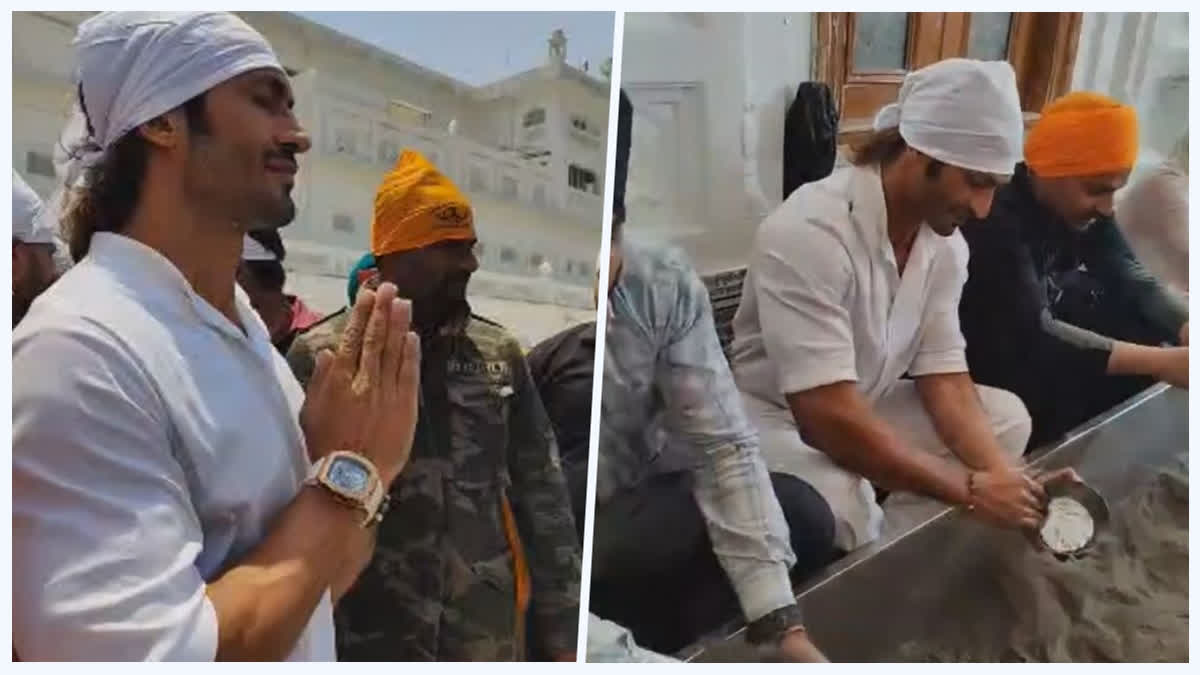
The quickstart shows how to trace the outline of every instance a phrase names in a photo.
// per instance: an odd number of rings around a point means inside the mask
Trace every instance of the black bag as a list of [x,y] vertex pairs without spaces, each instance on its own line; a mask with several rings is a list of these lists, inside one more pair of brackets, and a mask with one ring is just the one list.
[[788,108],[785,119],[783,159],[783,199],[787,199],[794,190],[804,184],[822,179],[831,173],[836,159],[839,116],[831,90],[827,85],[817,82],[804,82],[799,85],[795,99]]

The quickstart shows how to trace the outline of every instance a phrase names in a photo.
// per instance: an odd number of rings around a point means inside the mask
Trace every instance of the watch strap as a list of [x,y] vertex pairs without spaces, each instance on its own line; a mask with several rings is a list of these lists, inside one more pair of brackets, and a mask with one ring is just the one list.
[[752,645],[771,645],[776,644],[790,631],[803,625],[802,611],[798,605],[794,604],[775,610],[752,622],[747,626],[746,639]]
[[[364,514],[360,525],[365,528],[378,524],[382,519],[390,503],[387,487],[383,485],[376,468],[370,460],[358,453],[347,451],[339,451],[325,456],[310,465],[309,472],[304,484],[319,486],[341,503],[354,508]],[[348,497],[326,482],[325,475],[326,470],[338,457],[349,455],[369,468],[370,480],[366,495],[360,499]]]

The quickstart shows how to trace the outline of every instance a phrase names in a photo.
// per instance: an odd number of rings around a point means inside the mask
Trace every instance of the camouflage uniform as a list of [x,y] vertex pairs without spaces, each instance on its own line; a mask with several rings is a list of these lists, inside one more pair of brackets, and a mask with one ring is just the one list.
[[[580,552],[553,433],[516,340],[499,325],[470,314],[463,329],[423,339],[420,412],[411,459],[391,489],[392,511],[379,528],[377,550],[368,568],[336,608],[339,659],[348,660],[411,661],[502,661],[525,660],[524,617],[517,616],[517,584],[513,555],[505,536],[502,496],[509,498],[533,583],[530,613],[539,647],[548,655],[575,651],[580,587]],[[307,386],[319,348],[334,348],[349,318],[345,309],[298,337],[287,357],[299,380]]]

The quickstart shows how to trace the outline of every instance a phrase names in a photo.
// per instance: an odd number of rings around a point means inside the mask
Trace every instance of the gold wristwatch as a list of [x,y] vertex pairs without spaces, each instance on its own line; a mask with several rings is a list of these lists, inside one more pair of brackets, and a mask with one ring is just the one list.
[[378,472],[372,462],[360,454],[348,451],[337,451],[323,457],[312,465],[305,484],[318,486],[328,491],[337,501],[363,512],[362,528],[370,527],[381,521],[387,509],[388,503],[387,490],[380,480]]

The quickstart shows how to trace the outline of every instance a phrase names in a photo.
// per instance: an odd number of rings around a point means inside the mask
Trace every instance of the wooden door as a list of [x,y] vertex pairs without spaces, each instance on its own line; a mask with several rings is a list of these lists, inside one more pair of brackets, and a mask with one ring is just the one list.
[[1080,13],[818,13],[816,17],[816,79],[832,86],[841,114],[840,140],[847,143],[869,132],[878,109],[895,100],[905,73],[943,59],[958,56],[991,60],[1007,59],[1016,70],[1023,108],[1031,118],[1048,101],[1066,90],[1073,65],[1081,17]]

